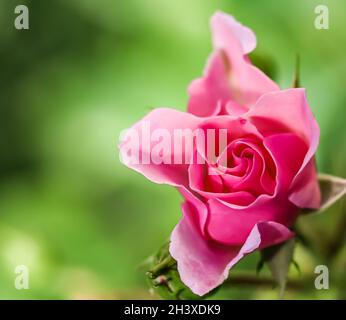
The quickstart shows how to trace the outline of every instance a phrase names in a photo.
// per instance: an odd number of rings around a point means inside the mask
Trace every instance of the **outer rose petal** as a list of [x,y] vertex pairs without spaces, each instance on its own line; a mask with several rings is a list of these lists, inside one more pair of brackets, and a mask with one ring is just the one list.
[[[318,146],[320,133],[318,125],[307,102],[305,89],[299,88],[295,88],[286,90],[264,94],[258,101],[254,107],[247,113],[247,117],[253,122],[262,134],[266,135],[264,131],[268,131],[270,121],[276,126],[285,132],[292,132],[297,134],[304,139],[309,147],[301,166],[291,185],[291,193],[290,200],[296,205],[303,208],[310,208],[315,209],[319,207],[321,197],[313,161],[313,156]],[[271,131],[268,135],[273,133]]]
[[[177,147],[173,140],[175,129],[196,129],[201,119],[190,114],[172,109],[164,108],[159,108],[154,110],[133,126],[130,130],[139,137],[139,141],[135,141],[130,137],[129,141],[123,141],[119,147],[122,160],[128,167],[142,174],[150,180],[156,183],[163,184],[163,183],[175,186],[184,186],[188,185],[188,166],[184,159],[189,159],[193,152],[192,148],[187,148],[188,155],[184,153],[184,148]],[[164,159],[171,159],[170,163],[157,164],[153,163],[150,156],[152,151],[156,144],[150,140],[154,139],[152,134],[155,129],[164,129],[169,135],[170,144],[167,145],[168,152]],[[127,151],[136,148],[139,150],[139,157],[138,161],[130,161],[126,155]],[[174,164],[174,151],[182,152],[182,164]],[[141,155],[149,157],[148,163],[143,163]],[[147,131],[147,134],[143,135],[143,131]]]
[[[245,112],[262,94],[270,91],[279,90],[279,87],[261,71],[252,65],[246,55],[256,47],[256,38],[253,32],[248,28],[242,25],[231,16],[221,12],[216,12],[211,19],[211,25],[213,38],[214,52],[210,57],[204,73],[204,77],[193,81],[188,89],[190,97],[188,107],[188,112],[201,116],[209,116],[219,114],[227,114],[232,110],[236,110],[238,115],[240,111]],[[227,105],[230,99],[233,106]]]
[[193,80],[187,89],[190,97],[189,99],[187,111],[198,116],[205,117],[221,114],[223,106],[231,97],[228,80],[228,76],[225,68],[223,56],[221,51],[216,51],[210,56],[204,73],[204,77]]
[[320,207],[321,198],[319,185],[318,180],[317,172],[314,159],[313,157],[299,173],[295,178],[292,188],[291,194],[289,199],[298,206],[303,208],[307,208],[316,209]]
[[264,93],[272,91],[279,90],[279,86],[257,68],[251,64],[247,54],[251,52],[256,46],[256,39],[252,30],[240,24],[231,16],[222,12],[218,12],[211,17],[211,24],[213,39],[213,45],[216,50],[222,50],[226,55],[231,73],[230,83],[234,100],[249,107]]
[[282,133],[269,136],[264,139],[264,144],[271,155],[277,169],[277,192],[287,192],[294,178],[298,172],[302,164],[308,149],[306,143],[300,137],[295,134],[291,133]]
[[292,224],[296,217],[298,212],[297,208],[287,199],[287,193],[282,196],[272,196],[264,195],[257,199],[251,204],[244,207],[231,205],[225,201],[217,199],[212,199],[208,201],[209,210],[209,214],[206,227],[206,231],[211,239],[228,246],[240,246],[245,242],[249,233],[259,221],[273,221],[288,226]]
[[[256,47],[256,37],[253,31],[249,28],[245,26],[238,22],[235,18],[228,14],[218,11],[212,16],[211,20],[211,24],[213,29],[214,35],[214,40],[216,43],[219,41],[222,47],[226,42],[236,41],[241,46],[241,55],[247,54],[253,51]],[[225,31],[225,35],[230,38],[223,38],[224,34],[222,32],[223,27]],[[217,31],[220,31],[220,37],[218,37]],[[222,30],[218,30],[219,27]]]
[[170,252],[172,256],[177,262],[178,269],[181,279],[194,293],[202,296],[221,284],[228,276],[229,270],[241,259],[246,255],[256,250],[280,243],[291,238],[294,234],[283,225],[273,222],[258,222],[251,231],[242,247],[231,247],[220,245],[204,239],[196,228],[189,221],[188,216],[196,209],[188,203],[183,204],[184,217],[174,229],[171,236]]
[[208,238],[208,234],[205,231],[205,226],[207,221],[208,215],[208,210],[204,203],[201,200],[185,187],[183,187],[178,188],[178,189],[181,194],[184,198],[187,203],[190,203],[191,207],[195,209],[189,211],[191,213],[184,218],[188,220],[190,224],[190,225],[194,226],[199,233],[205,237],[203,238]]

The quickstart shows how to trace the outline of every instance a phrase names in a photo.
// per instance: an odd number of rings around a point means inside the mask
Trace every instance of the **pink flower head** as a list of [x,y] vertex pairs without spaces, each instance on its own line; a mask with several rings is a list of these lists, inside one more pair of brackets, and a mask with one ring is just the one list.
[[[196,294],[203,295],[219,285],[227,278],[230,268],[246,255],[254,251],[283,242],[294,236],[289,228],[295,221],[300,208],[319,208],[320,196],[313,156],[317,148],[319,139],[319,129],[307,102],[304,88],[282,90],[258,69],[252,65],[246,55],[255,48],[256,40],[252,31],[238,23],[233,17],[218,12],[211,19],[214,49],[204,77],[193,82],[189,87],[190,99],[187,113],[165,108],[155,109],[130,129],[120,145],[120,151],[124,164],[141,173],[153,182],[169,184],[177,188],[185,199],[182,207],[183,217],[171,234],[170,253],[176,261],[182,281]],[[209,150],[213,149],[211,157]]]

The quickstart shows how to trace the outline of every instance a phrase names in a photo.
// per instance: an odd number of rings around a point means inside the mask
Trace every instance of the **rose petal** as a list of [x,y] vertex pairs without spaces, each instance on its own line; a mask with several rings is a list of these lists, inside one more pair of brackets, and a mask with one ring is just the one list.
[[258,221],[273,221],[287,226],[291,225],[297,215],[298,211],[296,207],[288,200],[286,195],[276,196],[263,195],[252,201],[249,205],[238,206],[223,199],[212,199],[208,200],[209,214],[206,227],[206,231],[212,239],[222,244],[235,246],[243,244],[247,236]]
[[204,239],[197,229],[191,224],[187,218],[195,208],[190,204],[186,202],[183,206],[184,217],[174,229],[171,236],[170,253],[177,262],[178,269],[181,279],[194,293],[202,296],[221,284],[228,276],[229,270],[241,259],[246,255],[256,250],[285,241],[292,237],[293,233],[288,229],[282,225],[274,222],[260,222],[256,224],[249,234],[244,244],[240,247],[231,247],[223,246]]
[[233,116],[240,116],[247,112],[248,110],[248,108],[235,102],[236,101],[229,100],[226,105],[226,113]]
[[314,166],[312,159],[318,145],[320,132],[317,122],[314,118],[306,99],[305,89],[299,88],[294,88],[286,90],[264,94],[252,109],[248,112],[247,116],[255,125],[263,135],[269,135],[273,133],[273,126],[269,127],[269,123],[275,124],[275,130],[283,132],[292,132],[297,134],[303,138],[308,146],[308,149],[297,174],[292,182],[290,200],[299,207],[310,208],[318,208],[319,206],[321,197]]
[[[195,130],[201,119],[190,114],[167,108],[159,108],[154,110],[137,123],[126,133],[124,138],[119,147],[121,159],[125,165],[142,174],[151,181],[161,184],[163,183],[175,186],[188,186],[187,164],[192,155],[193,150],[192,146],[185,148],[174,140],[174,131],[188,129]],[[166,148],[165,157],[167,163],[156,164],[151,157],[155,146],[159,142],[153,142],[154,132],[161,132],[157,129],[162,129],[167,135],[168,140],[162,139],[160,143]],[[139,157],[130,158],[127,154],[129,150],[135,149],[139,151]],[[129,134],[131,133],[138,137],[137,141]],[[177,164],[175,157],[182,162]],[[144,158],[150,161],[143,161]]]
[[214,47],[219,47],[217,46],[223,47],[228,44],[230,45],[232,44],[240,47],[238,51],[241,55],[247,54],[253,51],[256,47],[256,37],[253,31],[249,28],[243,25],[239,22],[232,16],[221,11],[217,11],[211,18],[211,22],[213,33]]
[[308,149],[306,144],[300,137],[293,133],[282,133],[269,136],[264,139],[264,144],[268,151],[271,155],[275,165],[277,173],[276,182],[278,190],[277,192],[284,192],[288,190],[291,184],[293,179],[298,172],[304,160],[304,158]]
[[314,157],[303,167],[302,165],[303,170],[300,170],[293,182],[291,189],[291,194],[289,197],[290,201],[302,208],[317,209],[320,207],[321,201],[321,193],[319,185],[316,181],[318,181],[317,171]]
[[205,228],[208,216],[208,210],[205,204],[198,197],[198,196],[186,188],[181,186],[178,190],[184,198],[187,204],[188,202],[192,208],[189,213],[185,218],[189,223],[191,225],[195,227],[198,232],[205,238],[209,238],[205,231]]
[[[233,141],[239,139],[253,139],[261,141],[264,138],[253,124],[245,119],[241,118],[237,118],[230,116],[216,116],[214,117],[210,117],[201,121],[198,128],[202,130],[200,132],[200,137],[197,141],[197,148],[199,155],[209,163],[215,163],[219,155],[222,156],[222,152],[227,152],[227,146]],[[220,144],[222,145],[223,149],[219,150]],[[208,132],[215,133],[214,137]]]
[[[219,114],[227,114],[233,110],[235,111],[235,115],[239,115],[253,105],[258,98],[264,93],[280,89],[277,85],[261,71],[252,65],[246,54],[253,50],[256,45],[256,38],[253,32],[248,28],[242,25],[231,16],[221,12],[217,12],[211,19],[211,23],[214,51],[210,57],[203,77],[193,81],[189,87],[188,91],[190,97],[188,107],[188,112],[204,117]],[[232,103],[228,103],[231,99]]]
[[212,116],[220,114],[223,107],[222,105],[232,97],[229,89],[228,78],[224,63],[222,52],[216,50],[209,58],[204,73],[204,77],[193,80],[188,88],[189,98],[187,111],[198,116],[203,117]]

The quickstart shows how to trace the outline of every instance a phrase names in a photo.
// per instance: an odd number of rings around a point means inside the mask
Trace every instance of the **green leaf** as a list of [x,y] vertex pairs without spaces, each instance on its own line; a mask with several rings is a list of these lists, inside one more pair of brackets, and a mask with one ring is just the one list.
[[268,266],[275,280],[279,287],[279,298],[283,299],[287,281],[287,276],[291,262],[293,258],[293,254],[295,245],[295,239],[293,238],[281,244],[267,248],[261,251],[262,257]]
[[330,207],[340,199],[346,194],[346,179],[326,174],[319,174],[318,178],[322,197],[321,201],[321,205],[318,210],[304,209],[302,213],[319,213],[324,211]]

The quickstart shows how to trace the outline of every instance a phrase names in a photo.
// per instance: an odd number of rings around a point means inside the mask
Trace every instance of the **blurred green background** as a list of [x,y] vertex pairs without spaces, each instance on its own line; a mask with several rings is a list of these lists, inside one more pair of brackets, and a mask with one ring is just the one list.
[[[272,0],[251,1],[212,0],[97,0],[0,0],[0,298],[4,299],[155,298],[149,294],[143,274],[136,267],[165,241],[180,217],[180,195],[170,187],[154,184],[120,164],[117,148],[119,133],[141,118],[153,107],[164,106],[185,110],[187,101],[187,86],[191,80],[201,75],[206,59],[211,50],[209,18],[218,9],[228,12],[255,31],[259,43],[254,58],[261,65],[265,60],[274,65],[272,75],[284,89],[292,83],[296,52],[301,56],[301,84],[307,88],[309,101],[321,128],[321,140],[317,158],[320,171],[346,177],[346,132],[345,127],[346,105],[346,33],[346,1]],[[330,268],[330,290],[315,291],[312,281],[304,290],[288,291],[287,296],[294,299],[313,298],[329,299],[346,298],[345,272],[346,268],[346,248],[340,244],[334,251],[326,243],[332,242],[341,217],[340,210],[335,209],[323,215],[306,218],[305,232],[324,241],[313,252],[300,244],[295,256],[303,275],[313,277],[316,264],[326,263]],[[277,297],[271,287],[251,287],[231,286],[220,291],[216,297],[263,299]],[[19,4],[27,4],[30,12],[30,30],[14,29],[14,7]],[[319,3],[329,6],[330,30],[314,29],[315,8]],[[30,273],[30,290],[15,290],[15,266],[28,265]],[[239,264],[233,272],[254,274],[259,255],[253,254]],[[292,277],[302,277],[293,268]]]

